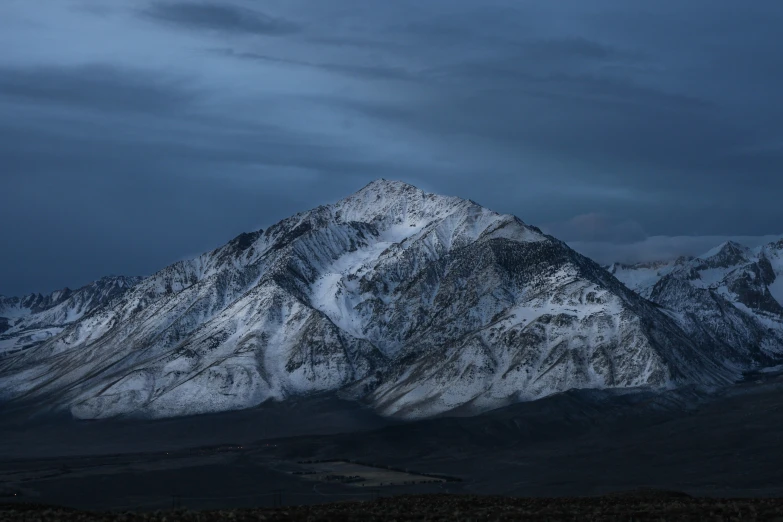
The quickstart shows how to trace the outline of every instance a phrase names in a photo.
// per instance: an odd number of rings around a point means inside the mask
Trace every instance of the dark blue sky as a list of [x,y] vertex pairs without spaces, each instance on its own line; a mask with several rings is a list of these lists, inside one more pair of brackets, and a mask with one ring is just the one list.
[[295,212],[339,199],[378,177],[404,180],[429,190],[466,197],[540,226],[601,261],[646,259],[702,251],[731,236],[753,245],[783,233],[783,32],[783,3],[778,0],[755,0],[752,4],[723,0],[593,1],[453,0],[223,0],[211,2],[126,0],[4,0],[0,5],[0,214],[3,223],[0,294],[11,295],[83,284],[104,274],[148,274],[171,262],[216,247],[242,231],[264,227]]

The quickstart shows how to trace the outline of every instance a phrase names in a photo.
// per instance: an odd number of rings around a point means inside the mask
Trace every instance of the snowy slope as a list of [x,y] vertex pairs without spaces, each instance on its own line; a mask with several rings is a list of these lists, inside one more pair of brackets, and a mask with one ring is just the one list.
[[608,271],[629,288],[645,298],[649,298],[656,283],[663,277],[692,260],[692,258],[681,257],[673,260],[640,263],[631,265],[620,263],[615,263],[607,267]]
[[30,294],[23,297],[12,297],[0,296],[0,316],[9,319],[15,319],[28,316],[42,311],[52,307],[66,300],[71,295],[71,290],[66,288],[48,295],[36,294]]
[[139,277],[109,276],[93,282],[76,290],[64,289],[45,296],[41,294],[31,294],[21,298],[15,297],[0,297],[0,355],[16,352],[38,344],[60,333],[66,325],[76,322],[93,310],[116,298],[140,281]]
[[695,258],[658,263],[651,269],[651,264],[631,265],[612,265],[610,271],[627,286],[660,305],[693,337],[707,339],[731,358],[741,361],[750,356],[762,363],[771,358],[778,358],[783,352],[783,251],[783,242],[772,243],[754,250],[733,242],[726,242]]
[[783,305],[783,239],[763,246],[756,251],[756,256],[766,258],[769,262],[770,267],[775,277],[767,286],[771,294],[778,304]]
[[702,338],[690,339],[674,319],[621,284],[601,267],[513,216],[498,214],[467,200],[430,194],[400,182],[378,180],[339,202],[294,215],[264,230],[241,235],[219,249],[167,267],[142,281],[112,301],[73,322],[47,341],[0,359],[0,392],[5,399],[34,399],[86,419],[128,414],[161,417],[252,407],[262,402],[335,389],[367,402],[386,415],[421,418],[465,406],[483,410],[513,401],[533,399],[575,387],[672,387],[683,383],[722,384],[758,362],[748,355],[714,351]]

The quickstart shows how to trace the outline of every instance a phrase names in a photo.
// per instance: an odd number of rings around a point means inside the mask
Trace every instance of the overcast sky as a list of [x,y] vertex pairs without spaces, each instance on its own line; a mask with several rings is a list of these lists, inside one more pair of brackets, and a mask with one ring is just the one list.
[[0,218],[3,224],[0,257],[0,294],[12,295],[80,285],[106,274],[149,274],[171,262],[214,248],[241,232],[267,226],[295,212],[337,200],[376,178],[400,179],[435,192],[466,197],[539,226],[601,261],[647,259],[706,250],[729,236],[753,245],[783,234],[783,1],[659,0],[650,3],[621,0],[217,0],[213,2],[125,0],[1,0],[0,7]]

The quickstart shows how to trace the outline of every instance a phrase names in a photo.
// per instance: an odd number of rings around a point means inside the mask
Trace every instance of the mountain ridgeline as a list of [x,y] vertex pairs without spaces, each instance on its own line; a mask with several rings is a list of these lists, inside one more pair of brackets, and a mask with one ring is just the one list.
[[267,401],[330,391],[365,402],[382,415],[413,419],[452,412],[474,413],[575,388],[627,388],[666,389],[689,384],[717,386],[733,383],[744,371],[777,362],[783,342],[777,286],[777,249],[759,254],[721,250],[706,258],[678,261],[654,267],[613,266],[609,271],[514,216],[495,213],[469,200],[427,193],[405,183],[378,180],[339,202],[294,215],[262,231],[243,234],[218,249],[172,265],[147,278],[96,282],[104,290],[82,307],[62,306],[80,292],[43,298],[43,305],[5,298],[0,308],[0,400],[32,402],[49,409],[68,409],[77,418],[93,419],[117,416],[166,417],[248,408]]
[[143,279],[139,277],[109,276],[93,282],[76,290],[66,288],[48,295],[30,294],[21,298],[0,296],[0,357],[14,353],[39,344],[61,332],[66,325],[77,321],[96,309],[117,297]]
[[703,338],[713,345],[718,353],[724,354],[726,363],[742,369],[750,358],[762,364],[773,364],[783,353],[783,248],[783,241],[777,241],[752,250],[734,242],[724,243],[702,256],[691,258],[682,257],[671,261],[631,265],[613,264],[608,270],[635,291],[657,304],[681,326],[690,336]]

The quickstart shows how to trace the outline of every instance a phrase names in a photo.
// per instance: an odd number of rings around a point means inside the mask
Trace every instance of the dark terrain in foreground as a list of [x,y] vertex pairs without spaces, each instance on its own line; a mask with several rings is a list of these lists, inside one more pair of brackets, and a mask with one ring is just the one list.
[[[577,510],[580,520],[610,520],[616,508],[638,520],[679,519],[769,520],[783,516],[781,503],[770,499],[783,496],[783,381],[780,374],[758,374],[729,389],[710,392],[684,389],[661,394],[600,391],[571,391],[533,402],[513,405],[475,417],[448,417],[405,423],[379,418],[358,404],[331,397],[317,397],[286,404],[273,404],[242,412],[157,421],[122,420],[81,422],[59,417],[28,420],[20,409],[6,409],[0,421],[0,502],[50,504],[87,510],[148,513],[178,507],[188,510],[212,510],[284,507],[287,513],[262,511],[267,518],[298,516],[300,520],[345,519],[342,509],[361,520],[394,520],[390,505],[400,505],[398,519],[454,519],[456,511],[499,518],[541,512],[541,520],[572,520]],[[373,485],[323,480],[307,475],[307,461],[340,459],[455,480]],[[618,497],[610,495],[637,489],[680,491],[698,499]],[[194,520],[198,516],[190,511],[180,516]],[[73,514],[91,520],[99,515]],[[252,516],[236,510],[234,517]],[[477,499],[475,495],[504,496]]]
[[344,502],[307,506],[261,509],[198,511],[162,511],[143,513],[111,513],[89,512],[42,506],[0,505],[0,520],[15,520],[34,521],[43,520],[78,521],[121,520],[125,522],[146,521],[174,522],[179,521],[208,522],[213,520],[252,521],[398,521],[417,520],[440,521],[463,520],[488,521],[518,520],[541,521],[694,521],[745,521],[749,522],[781,520],[783,516],[783,499],[715,499],[682,497],[676,494],[664,495],[624,495],[593,498],[515,498],[491,496],[449,495],[426,495],[393,497],[364,502]]

